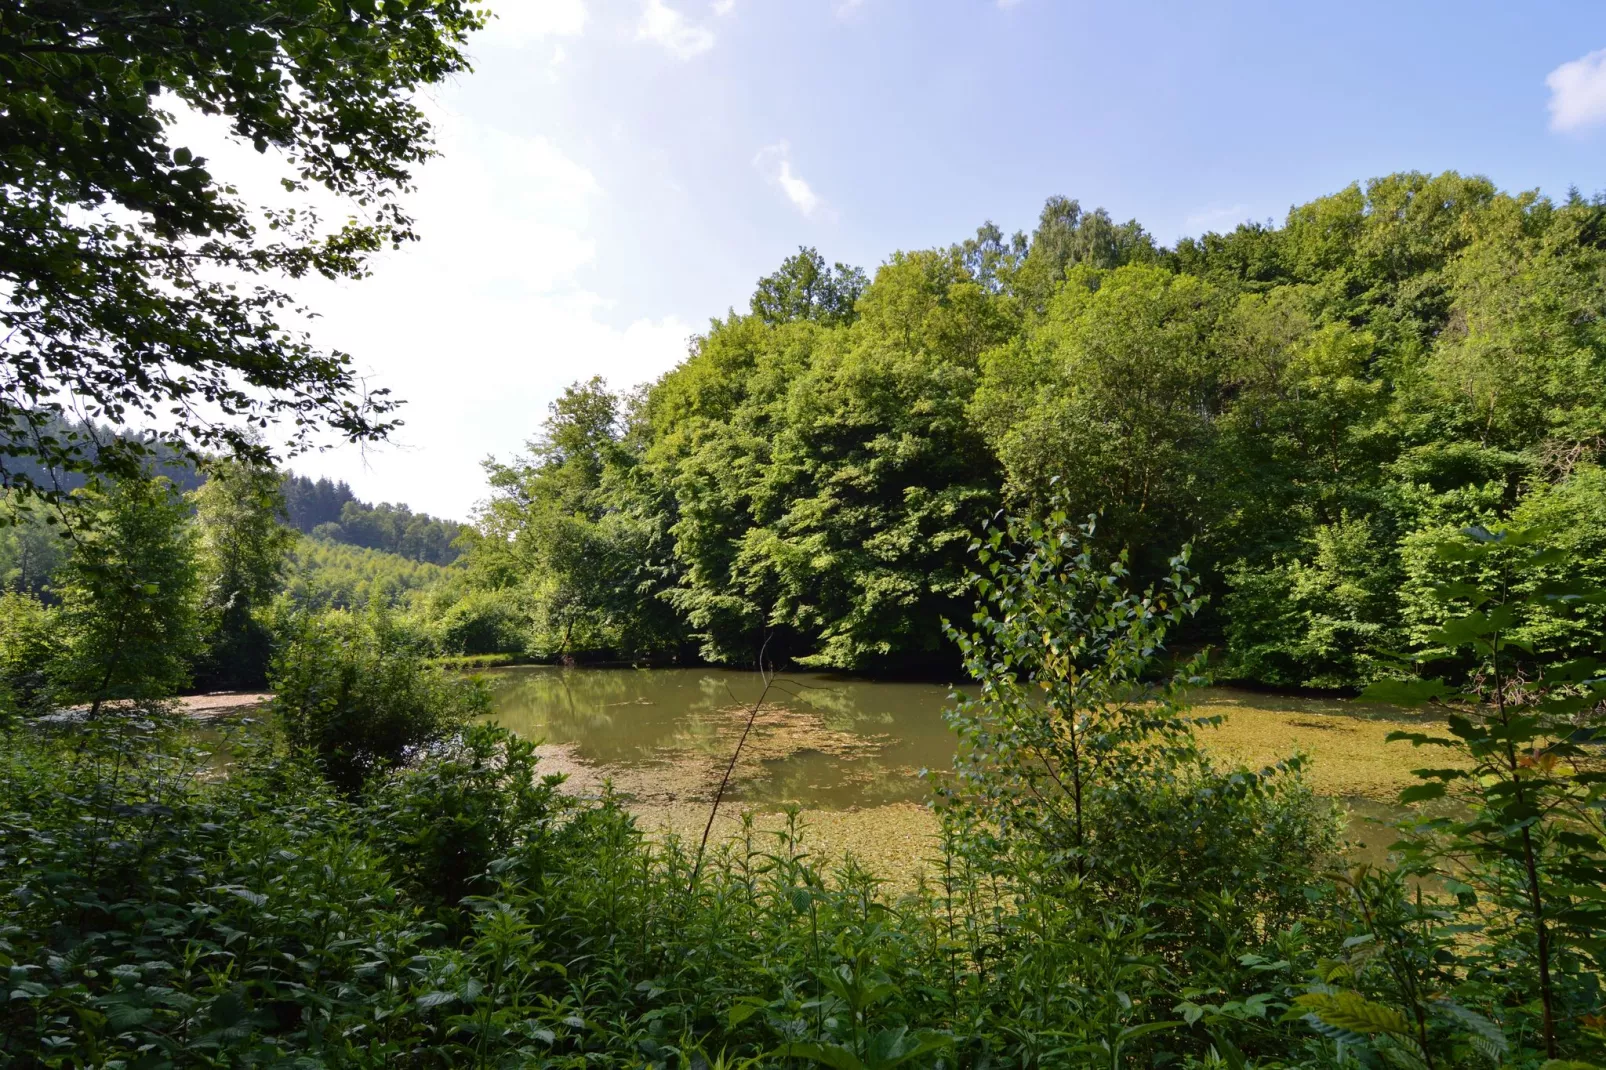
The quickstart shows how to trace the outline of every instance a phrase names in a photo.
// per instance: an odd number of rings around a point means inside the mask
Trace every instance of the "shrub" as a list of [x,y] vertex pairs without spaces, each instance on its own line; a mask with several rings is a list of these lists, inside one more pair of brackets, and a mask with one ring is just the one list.
[[537,778],[535,745],[489,723],[469,725],[422,765],[397,771],[377,785],[372,795],[373,833],[380,843],[390,844],[402,882],[415,898],[449,920],[465,896],[494,892],[496,883],[490,872],[495,861],[513,852],[517,846],[539,836],[542,827],[565,811],[555,790],[562,777]]
[[1151,946],[1177,958],[1248,951],[1274,938],[1309,912],[1307,895],[1339,848],[1337,815],[1300,781],[1297,758],[1265,770],[1221,769],[1198,747],[1194,727],[1214,721],[1189,714],[1184,689],[1197,682],[1201,661],[1156,677],[1168,632],[1201,606],[1183,551],[1159,587],[1133,592],[1123,557],[1100,567],[1094,549],[1094,524],[1072,525],[1061,511],[1040,522],[1016,518],[989,532],[977,549],[986,574],[976,578],[979,600],[970,633],[951,628],[979,690],[961,701],[950,718],[961,739],[955,777],[945,793],[946,821],[967,830],[963,850],[1001,879],[1043,894],[1085,900],[1087,911],[1113,910],[1141,929],[1152,927]]
[[8,592],[0,595],[0,722],[14,715],[45,712],[50,704],[50,665],[61,652],[61,643],[57,632],[54,612],[30,594]]
[[336,610],[322,615],[291,617],[272,666],[273,707],[292,747],[313,756],[331,782],[344,791],[354,791],[375,772],[395,765],[428,744],[439,742],[472,718],[489,712],[488,693],[480,681],[447,673],[422,662],[381,614],[362,619]]
[[474,590],[467,593],[445,610],[435,627],[440,653],[448,655],[477,655],[507,653],[521,653],[526,649],[530,624],[528,613],[518,604],[516,592],[507,590]]
[[[1470,527],[1437,543],[1432,559],[1459,574],[1424,591],[1436,604],[1439,627],[1421,632],[1422,647],[1412,652],[1417,665],[1473,666],[1468,683],[1459,690],[1433,678],[1381,681],[1367,693],[1384,702],[1439,705],[1447,731],[1395,732],[1391,736],[1449,757],[1415,772],[1421,781],[1401,793],[1405,804],[1450,799],[1454,807],[1401,823],[1403,872],[1440,883],[1456,897],[1430,914],[1417,910],[1394,944],[1431,939],[1456,950],[1435,961],[1455,964],[1448,978],[1417,979],[1405,970],[1385,994],[1418,1025],[1405,1040],[1425,1058],[1466,1034],[1465,1015],[1443,1027],[1445,1000],[1479,1003],[1492,1032],[1540,1048],[1546,1057],[1599,1057],[1606,1045],[1600,1020],[1606,952],[1599,938],[1606,926],[1606,780],[1597,743],[1606,738],[1606,661],[1577,654],[1577,637],[1596,627],[1606,594],[1571,552],[1578,535],[1539,529]],[[1431,1001],[1424,993],[1436,988],[1449,989]]]

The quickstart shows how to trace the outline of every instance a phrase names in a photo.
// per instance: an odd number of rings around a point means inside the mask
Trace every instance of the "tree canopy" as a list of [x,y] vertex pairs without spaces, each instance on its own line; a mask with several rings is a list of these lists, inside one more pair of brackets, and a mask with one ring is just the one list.
[[[1098,514],[1097,541],[1128,553],[1138,575],[1160,575],[1175,547],[1190,540],[1210,602],[1186,638],[1217,646],[1226,674],[1277,685],[1355,686],[1377,674],[1376,650],[1400,647],[1434,623],[1434,546],[1468,524],[1543,520],[1581,548],[1579,567],[1601,571],[1606,529],[1595,501],[1606,439],[1606,202],[1503,193],[1482,177],[1404,173],[1373,180],[1291,209],[1281,226],[1251,224],[1162,247],[1140,226],[1052,197],[1034,233],[1008,239],[991,223],[951,248],[895,253],[843,310],[841,280],[861,277],[807,248],[758,283],[751,313],[714,321],[683,363],[636,396],[610,396],[599,381],[578,387],[532,457],[493,469],[493,498],[469,557],[475,584],[565,602],[598,649],[750,661],[761,644],[805,664],[860,670],[952,664],[940,620],[962,618],[968,544],[998,507],[1034,509],[1052,497],[1077,517]],[[506,555],[541,530],[554,551],[509,569]],[[673,611],[630,639],[603,621]],[[603,556],[579,549],[630,531]]]
[[[32,459],[48,470],[136,474],[145,443],[131,439],[97,440],[80,425],[59,431],[62,412],[122,426],[163,422],[176,443],[264,460],[261,429],[282,422],[294,446],[323,431],[354,440],[373,440],[394,424],[394,403],[381,391],[365,392],[345,355],[320,351],[283,318],[293,303],[274,280],[310,275],[360,278],[370,253],[415,237],[401,200],[416,166],[432,153],[429,127],[414,92],[467,69],[463,43],[484,16],[467,1],[158,0],[37,0],[0,9],[0,335],[0,435],[10,456]],[[329,222],[310,209],[250,205],[190,147],[174,143],[175,121],[182,112],[220,116],[233,136],[280,162],[284,189],[294,196],[322,187],[352,205],[352,218]],[[9,464],[0,469],[5,486],[60,493],[29,469]]]

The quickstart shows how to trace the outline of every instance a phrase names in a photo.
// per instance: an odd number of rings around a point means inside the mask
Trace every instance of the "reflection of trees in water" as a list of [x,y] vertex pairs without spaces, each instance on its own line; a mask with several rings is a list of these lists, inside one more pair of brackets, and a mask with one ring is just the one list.
[[854,731],[867,724],[886,726],[892,724],[894,719],[889,710],[864,708],[862,688],[838,682],[820,684],[804,681],[789,681],[783,676],[777,683],[777,688],[784,696],[783,700],[794,706],[801,706],[820,715],[828,727],[840,731]]
[[[734,744],[732,711],[746,709],[763,688],[755,672],[685,669],[635,670],[537,667],[492,672],[497,720],[527,737],[578,745],[580,758],[605,765],[724,756]],[[803,674],[783,677],[765,701],[770,710],[757,729],[768,744],[766,761],[785,763],[789,754],[815,751],[809,772],[789,767],[772,771],[807,798],[809,780],[826,786],[840,784],[841,801],[846,805],[908,796],[903,786],[906,764],[945,764],[949,737],[940,715],[946,690],[928,685],[859,683]],[[898,759],[862,777],[844,758],[843,746],[855,747],[859,740],[873,753],[889,747],[900,752]]]
[[745,801],[772,804],[796,803],[810,807],[843,808],[907,801],[923,801],[929,792],[913,768],[882,762],[874,757],[845,758],[815,750],[803,750],[783,758],[764,762],[764,776],[742,785],[737,796]]

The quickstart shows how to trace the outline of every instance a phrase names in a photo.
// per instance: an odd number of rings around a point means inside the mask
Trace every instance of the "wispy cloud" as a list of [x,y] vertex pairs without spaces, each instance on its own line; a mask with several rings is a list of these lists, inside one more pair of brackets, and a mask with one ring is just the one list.
[[715,42],[715,35],[706,27],[690,23],[682,13],[670,7],[661,0],[647,0],[637,30],[637,39],[651,41],[661,46],[677,59],[687,60],[710,50]]
[[714,0],[711,6],[711,10],[715,16],[722,17],[730,15],[735,7],[736,0]]
[[1557,131],[1575,131],[1606,122],[1606,48],[1562,64],[1549,73],[1545,82],[1552,92],[1548,103],[1551,129]]
[[806,217],[813,217],[823,206],[822,200],[807,182],[792,170],[789,144],[785,140],[763,148],[755,156],[754,163],[761,173],[781,190],[790,202]]
[[833,10],[836,17],[840,19],[851,17],[863,6],[866,0],[837,0]]
[[1246,218],[1247,206],[1241,203],[1226,207],[1208,207],[1188,216],[1185,220],[1185,225],[1191,230],[1209,230],[1228,225],[1235,225]]

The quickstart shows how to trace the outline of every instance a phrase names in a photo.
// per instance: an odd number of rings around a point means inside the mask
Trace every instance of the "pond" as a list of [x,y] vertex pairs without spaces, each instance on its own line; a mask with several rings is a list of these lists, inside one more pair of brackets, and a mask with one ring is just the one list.
[[[647,830],[695,841],[704,833],[712,800],[756,700],[765,699],[735,768],[713,833],[715,842],[741,835],[744,810],[760,835],[778,832],[788,820],[779,811],[792,804],[804,810],[813,849],[838,858],[850,852],[877,872],[903,883],[931,863],[937,827],[920,769],[949,769],[956,743],[943,718],[951,689],[935,683],[873,681],[822,674],[785,674],[767,690],[756,673],[713,669],[611,669],[538,666],[491,670],[495,719],[525,737],[542,740],[543,768],[568,774],[568,790],[590,796],[611,788],[621,794]],[[1378,862],[1395,836],[1382,823],[1399,813],[1392,801],[1421,761],[1410,746],[1386,743],[1387,733],[1419,720],[1411,713],[1344,700],[1270,695],[1206,687],[1191,695],[1197,713],[1221,716],[1223,725],[1201,732],[1203,743],[1225,761],[1259,769],[1299,749],[1311,757],[1307,778],[1316,792],[1345,801],[1350,815],[1351,858]]]
[[[764,684],[756,673],[713,669],[598,669],[537,666],[491,672],[496,719],[525,737],[545,740],[548,760],[587,788],[598,789],[605,779],[638,803],[663,805],[711,799]],[[782,675],[769,689],[726,795],[743,806],[773,811],[789,804],[830,811],[924,802],[928,792],[919,770],[949,768],[956,743],[943,718],[951,688],[935,683],[872,681],[831,675],[800,673]],[[1413,713],[1341,699],[1273,695],[1204,687],[1191,696],[1196,712],[1221,716],[1223,725],[1200,733],[1205,745],[1225,761],[1259,769],[1299,749],[1311,757],[1308,780],[1322,794],[1354,801],[1356,810],[1383,816],[1421,758],[1409,745],[1386,743],[1388,732],[1421,722]]]
[[666,802],[711,796],[740,737],[750,709],[763,693],[764,701],[726,795],[744,805],[771,809],[793,803],[809,809],[834,810],[924,800],[927,789],[918,774],[922,768],[947,769],[955,744],[942,716],[950,689],[937,684],[869,681],[795,672],[776,679],[766,694],[757,673],[711,669],[567,669],[541,666],[504,669],[487,674],[492,681],[496,719],[522,736],[546,740],[554,764],[595,779],[607,776],[635,799]]

